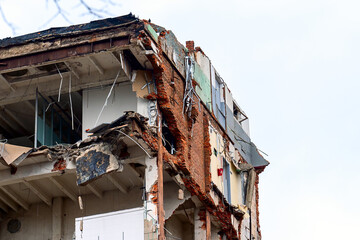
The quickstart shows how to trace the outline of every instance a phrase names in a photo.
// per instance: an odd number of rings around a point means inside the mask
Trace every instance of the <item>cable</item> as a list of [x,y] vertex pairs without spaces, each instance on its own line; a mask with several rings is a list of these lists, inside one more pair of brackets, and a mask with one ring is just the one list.
[[72,126],[72,130],[74,130],[74,118],[73,107],[71,93],[72,78],[72,74],[70,72],[69,85],[69,98],[71,113]]
[[56,63],[55,64],[56,68],[61,78],[59,89],[58,96],[58,102],[60,102],[61,90],[63,82],[63,77]]
[[105,102],[99,114],[95,124],[94,127],[96,127],[100,118],[101,115],[105,107],[107,106],[108,100],[111,95],[112,91],[119,76],[121,71],[121,68],[118,72],[116,77],[115,78],[111,88],[109,92],[107,97],[106,98]]
[[126,136],[136,144],[146,153],[149,158],[153,158],[151,156],[141,145],[128,135],[122,131],[118,129],[116,130],[114,130],[119,132]]

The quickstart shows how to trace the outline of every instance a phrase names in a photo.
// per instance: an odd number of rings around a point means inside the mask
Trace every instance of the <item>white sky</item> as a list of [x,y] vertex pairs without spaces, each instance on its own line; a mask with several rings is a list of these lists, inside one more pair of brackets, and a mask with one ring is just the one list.
[[[359,174],[360,160],[357,154],[360,132],[359,62],[360,50],[360,2],[348,0],[269,0],[177,1],[171,0],[137,1],[120,1],[121,6],[109,9],[113,16],[131,13],[172,30],[183,44],[188,40],[192,40],[204,50],[229,86],[238,102],[249,115],[252,139],[260,149],[266,152],[271,163],[264,173],[260,174],[260,223],[264,240],[343,239],[360,239],[358,233],[360,209]],[[55,12],[51,0],[46,10],[46,0],[0,0],[1,5],[8,19],[18,27],[17,35],[37,31]],[[73,24],[87,22],[93,17],[81,16],[82,9],[76,7],[76,0],[60,0],[64,5]],[[0,39],[12,35],[11,30],[0,22]],[[70,25],[58,17],[46,27]]]

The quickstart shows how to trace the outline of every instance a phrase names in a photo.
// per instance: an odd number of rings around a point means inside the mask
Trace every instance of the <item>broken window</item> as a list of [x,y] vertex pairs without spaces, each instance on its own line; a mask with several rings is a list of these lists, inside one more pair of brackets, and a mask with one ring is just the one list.
[[82,130],[81,126],[82,122],[82,97],[80,92],[72,92],[71,102],[68,94],[60,95],[60,102],[57,96],[46,96],[39,92],[37,93],[36,122],[36,129],[35,133],[36,139],[36,143],[35,148],[44,145],[49,146],[66,143],[74,143],[81,139],[81,134]]
[[163,119],[162,128],[162,134],[163,144],[169,153],[172,154],[172,155],[176,153],[175,137],[174,137],[170,131],[165,119]]
[[225,107],[224,88],[224,83],[223,79],[219,76],[217,72],[215,74],[215,105],[216,109],[215,110],[215,114],[220,123],[224,128],[225,126]]
[[230,179],[230,166],[228,162],[227,162],[225,158],[223,158],[223,177],[224,191],[223,193],[229,203],[231,203],[231,196]]
[[248,118],[244,112],[240,109],[234,101],[233,104],[233,111],[234,117],[239,124],[242,125],[243,122],[248,119]]

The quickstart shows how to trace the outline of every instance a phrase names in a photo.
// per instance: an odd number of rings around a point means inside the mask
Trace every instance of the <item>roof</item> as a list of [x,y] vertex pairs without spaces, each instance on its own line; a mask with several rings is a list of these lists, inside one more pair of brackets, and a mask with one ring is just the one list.
[[15,37],[11,38],[7,38],[0,40],[0,48],[3,48],[15,45],[19,45],[24,44],[30,42],[44,41],[46,39],[51,39],[56,38],[73,35],[77,35],[82,34],[87,32],[91,32],[113,28],[139,21],[141,21],[131,13],[130,14],[117,17],[98,20],[83,24],[73,25],[66,27],[51,28],[47,30],[37,32]]

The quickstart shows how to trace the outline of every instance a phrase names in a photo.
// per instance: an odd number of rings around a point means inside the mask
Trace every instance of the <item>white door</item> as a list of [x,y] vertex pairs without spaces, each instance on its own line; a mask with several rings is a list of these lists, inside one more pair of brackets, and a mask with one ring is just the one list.
[[[144,222],[143,218],[144,210],[143,208],[133,208],[135,209],[130,209],[108,213],[89,216],[82,218],[75,218],[75,230],[76,240],[84,239],[85,240],[144,240]],[[80,231],[80,223],[83,219],[83,232]]]

